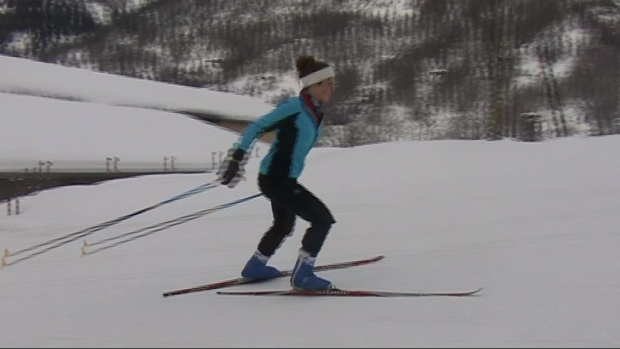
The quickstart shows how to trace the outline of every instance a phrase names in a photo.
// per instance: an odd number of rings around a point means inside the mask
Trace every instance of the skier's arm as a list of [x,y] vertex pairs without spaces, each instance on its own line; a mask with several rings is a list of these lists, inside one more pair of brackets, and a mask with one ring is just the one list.
[[298,107],[294,102],[287,100],[279,105],[267,114],[254,121],[250,122],[244,131],[235,147],[236,149],[231,157],[240,162],[251,148],[255,140],[266,131],[268,131],[279,122],[289,116],[298,112]]

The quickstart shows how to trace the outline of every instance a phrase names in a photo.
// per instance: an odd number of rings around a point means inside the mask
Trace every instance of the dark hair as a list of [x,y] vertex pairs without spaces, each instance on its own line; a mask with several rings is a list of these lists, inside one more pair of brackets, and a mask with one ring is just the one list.
[[296,62],[296,66],[298,73],[298,78],[302,78],[312,73],[322,69],[329,66],[327,63],[320,61],[316,61],[313,56],[306,55],[302,55],[297,58]]

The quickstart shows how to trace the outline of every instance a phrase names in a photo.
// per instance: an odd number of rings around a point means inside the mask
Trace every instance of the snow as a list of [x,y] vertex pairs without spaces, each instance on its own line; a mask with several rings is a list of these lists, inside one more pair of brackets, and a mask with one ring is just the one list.
[[[573,137],[538,143],[466,141],[395,142],[346,149],[320,148],[313,150],[300,181],[326,202],[337,220],[318,259],[318,265],[385,254],[385,260],[366,266],[320,273],[341,288],[399,291],[457,291],[485,287],[479,295],[468,298],[342,298],[228,297],[206,292],[163,298],[163,292],[236,277],[271,221],[269,202],[261,197],[95,254],[82,256],[82,239],[0,270],[1,347],[614,347],[620,345],[619,301],[620,239],[620,193],[619,136],[591,138]],[[4,94],[2,100],[1,163],[10,148],[11,160],[49,158],[79,164],[106,155],[118,154],[148,163],[168,149],[181,159],[209,159],[212,149],[226,150],[238,136],[181,115],[152,110]],[[147,176],[111,181],[92,186],[74,186],[47,190],[20,200],[22,214],[7,216],[6,203],[0,204],[0,247],[13,252],[132,213],[214,180],[213,173]],[[247,180],[234,189],[219,187],[165,205],[85,237],[89,244],[258,193],[255,179],[260,158],[253,157],[248,166]],[[59,86],[58,94],[78,91],[93,101],[107,100],[113,104],[156,104],[162,102],[158,85],[144,84],[141,97],[131,93],[136,81],[125,87],[103,75],[84,72],[95,83],[73,86],[69,75]],[[269,263],[285,270],[292,266],[307,223],[299,220],[294,234],[283,245]],[[65,74],[65,68],[49,66],[30,76],[29,84],[22,87],[34,90]],[[232,97],[201,90],[202,98],[219,100],[209,107],[229,113]],[[268,283],[236,287],[240,290],[289,289],[286,278]],[[7,87],[7,71],[20,60],[3,60],[0,84]],[[152,137],[151,127],[163,133],[161,138]],[[168,87],[172,95],[184,88]],[[19,123],[11,116],[15,111],[22,119]],[[29,143],[18,137],[31,134]],[[119,89],[129,93],[123,96],[114,93]],[[140,142],[127,140],[136,135]]]
[[[191,118],[174,113],[145,109],[88,103],[82,103],[39,97],[10,94],[0,94],[0,103],[3,107],[3,126],[0,130],[0,138],[12,141],[3,143],[0,170],[11,171],[23,171],[24,168],[35,167],[39,161],[53,161],[53,170],[88,169],[102,171],[106,169],[106,158],[120,157],[119,165],[121,169],[162,169],[164,157],[176,157],[175,167],[185,169],[208,169],[212,167],[212,159],[211,152],[225,151],[224,144],[230,145],[237,139],[235,135],[225,132],[213,132],[214,127]],[[88,124],[87,128],[79,127],[83,123]],[[63,138],[65,142],[56,142]]]
[[282,96],[288,96],[296,94],[301,90],[301,83],[292,70],[286,73],[278,75],[277,73],[267,72],[260,74],[242,76],[231,83],[227,87],[231,92],[240,94],[244,92],[253,92],[250,94],[268,103],[277,104],[283,99]]
[[94,2],[87,2],[86,6],[90,14],[96,22],[103,24],[107,24],[111,22],[111,12],[114,7],[118,7],[121,12],[124,6],[124,11],[131,12],[136,10],[147,4],[150,0],[125,0],[121,2],[116,2],[105,4]]
[[273,106],[251,97],[169,84],[89,71],[77,68],[66,67],[5,56],[0,56],[0,88],[0,92],[50,97],[78,101],[157,109],[168,111],[198,112],[238,120],[251,120],[271,110]]

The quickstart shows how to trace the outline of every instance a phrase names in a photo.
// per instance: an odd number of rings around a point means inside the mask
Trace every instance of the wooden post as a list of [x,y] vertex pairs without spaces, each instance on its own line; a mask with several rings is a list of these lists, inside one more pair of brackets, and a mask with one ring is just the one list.
[[541,138],[540,120],[543,119],[541,115],[533,113],[522,113],[520,122],[521,124],[519,135],[519,137],[522,141],[533,142],[539,141]]
[[121,159],[118,157],[114,157],[114,172],[117,173],[119,172],[118,167],[118,163]]

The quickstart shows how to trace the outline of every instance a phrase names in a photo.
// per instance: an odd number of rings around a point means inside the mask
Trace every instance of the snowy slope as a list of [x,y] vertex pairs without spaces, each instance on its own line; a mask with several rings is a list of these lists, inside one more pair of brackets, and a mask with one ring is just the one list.
[[[465,141],[401,142],[346,149],[314,149],[301,180],[329,205],[337,220],[319,257],[319,264],[384,254],[386,259],[374,265],[321,273],[341,288],[416,291],[443,291],[485,287],[479,296],[463,299],[360,299],[224,297],[208,292],[163,299],[162,292],[237,276],[271,221],[269,202],[262,197],[92,255],[81,256],[82,239],[0,270],[0,304],[3,320],[0,330],[0,347],[614,347],[620,345],[620,304],[618,300],[620,197],[619,136],[592,138],[569,138],[540,143]],[[129,178],[95,185],[58,188],[21,199],[21,215],[6,216],[6,203],[0,206],[0,248],[15,252],[136,211],[213,180],[213,174],[176,175]],[[248,167],[248,180],[233,190],[221,187],[161,207],[86,237],[89,244],[257,193],[255,180],[259,159],[253,158]],[[91,132],[92,125],[106,125],[108,114],[101,112],[84,119],[56,124],[63,137],[49,137],[46,152],[61,149],[74,140],[72,135]],[[299,220],[294,235],[288,239],[270,262],[280,268],[291,268],[307,223]],[[69,113],[69,104],[55,104],[53,113],[45,113],[47,103],[28,99],[32,109],[24,126],[36,133],[46,119]],[[235,137],[216,127],[203,126],[197,131],[227,147]],[[137,158],[143,150],[145,162],[159,141],[144,138],[143,147],[131,150]],[[104,153],[113,142],[126,142],[125,133],[109,142],[92,142],[89,151]],[[237,289],[288,289],[288,280],[282,280]],[[153,127],[170,127],[170,120],[152,111]],[[197,122],[174,125],[176,132],[193,134]],[[3,108],[23,109],[22,99],[3,99]],[[184,156],[210,156],[201,146],[185,151]],[[16,141],[8,132],[0,138],[0,149]],[[76,152],[75,162],[85,154]]]

